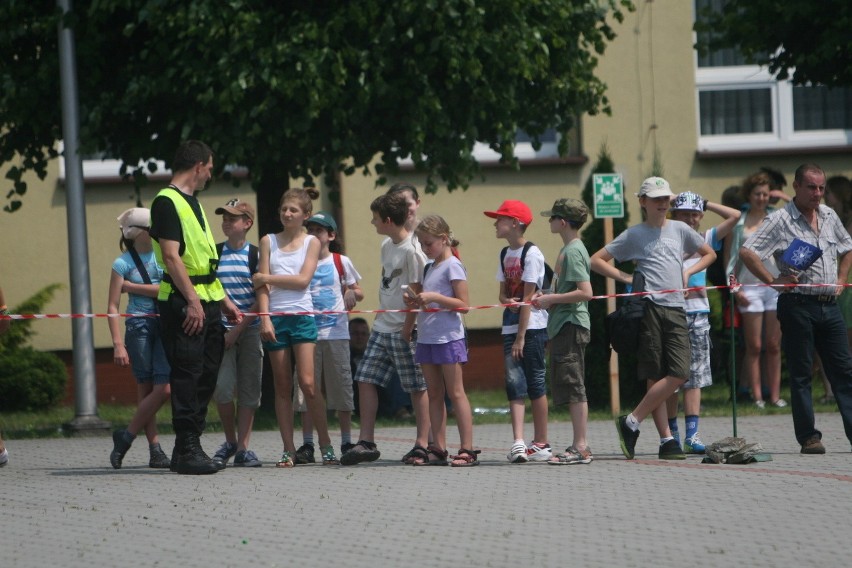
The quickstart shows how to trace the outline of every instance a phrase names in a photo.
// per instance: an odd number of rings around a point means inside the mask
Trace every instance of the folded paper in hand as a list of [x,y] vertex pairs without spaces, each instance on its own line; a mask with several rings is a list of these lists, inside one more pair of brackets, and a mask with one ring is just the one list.
[[788,248],[784,251],[779,268],[785,272],[795,271],[800,272],[806,270],[817,260],[822,256],[823,251],[816,246],[796,238],[792,242]]

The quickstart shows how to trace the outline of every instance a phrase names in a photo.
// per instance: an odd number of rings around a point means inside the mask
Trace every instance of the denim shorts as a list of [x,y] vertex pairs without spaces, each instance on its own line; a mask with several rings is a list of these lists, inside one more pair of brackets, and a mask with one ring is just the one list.
[[305,315],[272,316],[271,319],[275,332],[276,337],[275,341],[269,342],[263,342],[263,348],[269,351],[273,351],[287,349],[294,344],[305,343],[316,343],[317,337],[317,329],[314,317]]
[[522,359],[516,361],[512,356],[512,347],[518,334],[509,334],[503,335],[505,378],[507,396],[509,400],[516,400],[528,397],[531,401],[546,395],[545,373],[546,369],[545,352],[547,341],[547,330],[543,329],[526,330],[525,341]]
[[156,385],[169,384],[170,369],[162,343],[160,327],[157,317],[131,317],[126,320],[125,344],[130,361],[133,374],[138,384],[149,383]]

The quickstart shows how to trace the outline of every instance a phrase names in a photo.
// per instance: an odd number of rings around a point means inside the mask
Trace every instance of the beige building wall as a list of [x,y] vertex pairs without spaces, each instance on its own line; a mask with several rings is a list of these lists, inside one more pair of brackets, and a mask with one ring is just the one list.
[[[460,252],[470,278],[471,304],[482,305],[497,303],[496,269],[499,250],[505,244],[494,237],[493,221],[482,214],[484,210],[497,208],[504,199],[520,199],[528,202],[536,217],[526,235],[543,249],[552,265],[561,242],[548,232],[548,223],[538,215],[560,197],[579,197],[602,145],[606,143],[617,169],[624,177],[631,222],[640,220],[637,199],[633,196],[642,180],[652,173],[655,155],[675,191],[692,190],[717,201],[723,190],[763,165],[778,168],[792,181],[793,170],[804,160],[820,163],[829,175],[852,173],[847,154],[764,153],[715,159],[697,158],[697,121],[692,1],[680,0],[657,0],[653,2],[637,2],[637,10],[615,25],[618,36],[600,60],[599,74],[607,84],[613,114],[582,118],[582,144],[589,163],[525,165],[520,171],[484,166],[485,180],[475,179],[468,190],[422,196],[421,214],[438,213],[445,217],[461,242]],[[11,306],[38,289],[53,282],[68,284],[68,251],[64,187],[58,181],[58,163],[53,164],[45,181],[30,174],[23,209],[13,214],[0,213],[0,227],[4,245],[0,251],[0,282]],[[135,205],[132,187],[124,184],[89,184],[86,189],[87,221],[93,311],[105,312],[110,265],[118,253],[119,233],[115,219],[125,209]],[[362,275],[366,298],[360,308],[375,309],[380,271],[378,264],[380,240],[370,223],[369,203],[388,187],[374,188],[374,178],[357,175],[342,179],[342,207],[337,220],[343,224],[346,251]],[[40,349],[68,349],[71,345],[71,323],[68,319],[35,321],[35,346]],[[222,181],[199,197],[211,219],[215,208],[231,198],[255,199],[247,183],[238,189]],[[472,311],[466,318],[470,328],[499,327],[499,309]],[[70,292],[66,287],[45,310],[53,314],[70,312]],[[95,347],[108,347],[110,342],[105,319],[94,321]],[[149,205],[161,183],[155,182],[141,194],[144,204]],[[398,177],[424,187],[423,176],[410,171]],[[218,221],[212,221],[217,239],[223,238]],[[330,209],[327,192],[323,192],[326,202],[315,207]],[[718,221],[713,215],[707,215],[706,227]],[[257,233],[251,232],[250,240],[257,243]]]

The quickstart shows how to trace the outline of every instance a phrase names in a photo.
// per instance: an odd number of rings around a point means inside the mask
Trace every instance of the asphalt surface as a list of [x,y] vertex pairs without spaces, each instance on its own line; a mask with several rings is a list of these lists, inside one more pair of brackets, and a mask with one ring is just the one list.
[[[852,511],[852,454],[838,414],[820,414],[817,418],[828,452],[824,455],[799,455],[789,414],[739,418],[738,435],[763,446],[773,461],[744,465],[707,465],[695,456],[679,463],[657,460],[657,440],[651,420],[643,424],[635,461],[624,460],[612,421],[590,422],[589,440],[595,459],[590,465],[509,464],[505,456],[512,441],[509,423],[474,427],[475,445],[483,450],[479,468],[407,467],[398,461],[413,443],[413,426],[379,429],[376,442],[383,455],[379,461],[350,467],[311,465],[286,470],[273,467],[283,446],[277,432],[255,432],[251,444],[265,464],[256,469],[233,468],[208,476],[183,476],[147,467],[147,449],[143,438],[131,448],[120,471],[109,467],[109,437],[7,441],[10,464],[1,470],[0,567],[178,566],[184,567],[237,566],[558,566],[849,566]],[[704,418],[700,434],[708,443],[732,434],[730,418]],[[551,423],[550,440],[558,451],[570,444],[570,423]],[[206,434],[201,441],[211,455],[222,441],[221,434]],[[174,436],[162,436],[163,446],[170,455]],[[447,435],[456,451],[457,433],[452,425]]]

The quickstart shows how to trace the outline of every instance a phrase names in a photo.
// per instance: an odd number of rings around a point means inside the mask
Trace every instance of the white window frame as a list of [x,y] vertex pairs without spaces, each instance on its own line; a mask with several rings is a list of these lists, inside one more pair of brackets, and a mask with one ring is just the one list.
[[[96,182],[108,182],[119,181],[122,179],[120,174],[121,160],[115,159],[82,159],[83,177],[84,181]],[[65,161],[63,154],[64,150],[64,143],[60,141],[57,149],[60,154],[58,175],[60,182],[64,182],[66,178]],[[165,162],[156,159],[157,170],[154,174],[148,173],[148,177],[171,177],[171,171],[165,167]],[[138,167],[143,168],[144,171],[148,172],[147,165],[148,162],[140,162]],[[134,169],[128,165],[128,173]]]
[[[765,67],[754,65],[707,67],[699,67],[697,51],[694,55],[696,84],[695,101],[695,116],[698,137],[697,152],[705,154],[758,151],[798,150],[816,148],[833,148],[852,145],[852,130],[837,129],[802,131],[796,132],[794,128],[793,101],[793,83],[786,80],[776,80]],[[771,115],[773,124],[771,132],[751,134],[701,135],[700,92],[705,91],[730,90],[741,90],[746,88],[769,88],[772,108]],[[693,33],[693,39],[697,42],[697,34]]]

